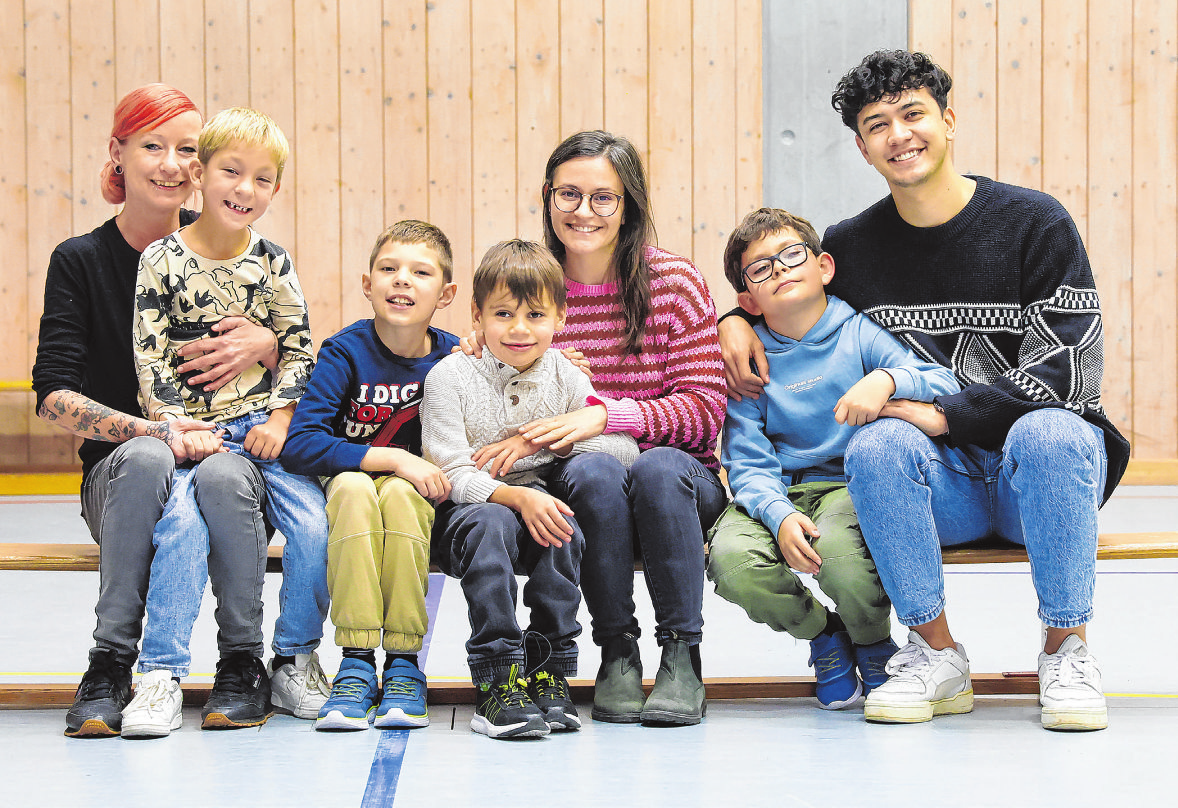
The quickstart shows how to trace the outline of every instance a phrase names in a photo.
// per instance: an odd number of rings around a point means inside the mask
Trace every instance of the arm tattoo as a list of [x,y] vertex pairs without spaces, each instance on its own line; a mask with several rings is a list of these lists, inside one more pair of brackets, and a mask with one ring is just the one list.
[[119,443],[126,441],[136,436],[137,418],[99,403],[75,391],[62,390],[57,394],[51,404],[43,403],[38,412],[41,417],[77,435],[94,440]]

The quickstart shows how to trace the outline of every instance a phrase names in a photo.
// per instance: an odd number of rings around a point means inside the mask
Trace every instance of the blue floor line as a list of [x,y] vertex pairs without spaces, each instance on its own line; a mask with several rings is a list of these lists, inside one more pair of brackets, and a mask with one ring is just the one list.
[[[360,808],[389,808],[393,805],[408,739],[412,729],[381,730],[368,780]],[[418,656],[420,666],[424,671],[432,637],[433,629],[446,576],[439,573],[430,573],[426,603],[428,628],[423,640],[423,646]]]

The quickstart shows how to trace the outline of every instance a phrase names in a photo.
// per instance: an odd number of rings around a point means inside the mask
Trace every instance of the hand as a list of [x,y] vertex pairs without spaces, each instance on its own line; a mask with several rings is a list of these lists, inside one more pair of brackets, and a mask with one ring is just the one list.
[[817,574],[822,563],[822,559],[810,543],[807,534],[817,539],[820,534],[813,522],[803,514],[795,511],[782,522],[777,535],[778,545],[785,560],[792,569],[811,574]]
[[893,378],[885,371],[876,369],[855,384],[839,399],[834,410],[834,417],[838,423],[859,426],[872,422],[879,416],[881,410],[895,392],[895,384]]
[[576,442],[601,435],[604,431],[608,420],[608,413],[605,406],[597,404],[550,418],[534,421],[520,428],[520,434],[526,439],[539,447],[546,448],[554,453],[562,456],[568,453],[560,451],[567,447],[571,450],[572,445]]
[[171,420],[152,422],[145,433],[166,443],[172,452],[177,462],[189,460],[200,460],[212,453],[228,451],[222,444],[223,430],[214,423],[197,420],[185,417],[179,417]]
[[293,414],[293,405],[287,407],[273,410],[266,422],[257,425],[250,429],[242,445],[247,452],[262,460],[271,460],[277,458],[282,450],[291,418]]
[[422,497],[435,503],[440,503],[450,495],[451,487],[448,477],[442,470],[430,462],[407,451],[400,450],[394,468],[390,470],[397,476],[411,483]]
[[229,451],[223,444],[224,429],[219,429],[215,431],[187,431],[179,434],[179,443],[182,448],[180,454],[173,448],[173,454],[180,460],[200,461],[214,454]]
[[226,318],[213,325],[212,330],[218,335],[201,338],[185,345],[179,349],[178,354],[188,360],[178,367],[178,373],[182,374],[191,371],[204,371],[188,381],[193,388],[204,384],[204,391],[216,391],[238,376],[247,368],[260,363],[273,371],[277,365],[278,355],[276,335],[269,329],[256,324],[245,318],[235,316]]
[[483,469],[485,464],[490,464],[486,471],[493,477],[502,477],[509,473],[516,461],[530,456],[540,451],[542,447],[529,441],[521,435],[517,434],[501,441],[482,447],[472,455],[472,460],[476,468]]
[[912,424],[930,437],[935,437],[948,434],[949,429],[946,417],[943,413],[937,411],[931,403],[918,402],[905,399],[889,400],[879,412],[880,417],[891,417],[906,421]]
[[484,336],[481,332],[472,330],[470,334],[461,338],[458,346],[452,349],[452,353],[456,353],[461,352],[474,357],[477,359],[482,359],[482,350],[485,344],[485,340]]
[[[744,395],[756,400],[769,380],[768,364],[763,345],[749,324],[742,318],[734,315],[726,318],[718,324],[728,395],[737,401],[741,401]],[[750,368],[750,361],[755,365],[756,374]]]
[[[562,547],[564,542],[570,540],[573,534],[572,528],[564,517],[575,515],[568,505],[545,492],[526,487],[500,486],[495,493],[508,489],[504,494],[510,500],[501,504],[507,504],[520,513],[533,539],[543,547]],[[492,502],[496,498],[493,493]]]
[[589,362],[584,355],[579,349],[572,346],[561,349],[561,353],[568,359],[589,378],[592,379],[593,375]]

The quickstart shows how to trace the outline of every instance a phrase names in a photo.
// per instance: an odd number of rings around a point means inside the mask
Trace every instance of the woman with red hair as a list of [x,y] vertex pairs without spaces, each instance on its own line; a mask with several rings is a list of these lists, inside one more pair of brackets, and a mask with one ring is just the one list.
[[[153,422],[141,417],[131,342],[134,284],[141,251],[154,241],[195,220],[196,214],[181,207],[194,191],[189,169],[196,158],[202,116],[187,95],[165,84],[151,84],[132,91],[117,105],[109,146],[110,159],[102,171],[102,195],[110,204],[123,204],[119,213],[91,232],[62,242],[50,257],[33,380],[39,417],[85,439],[78,451],[83,465],[81,512],[101,550],[97,624],[88,667],[66,719],[68,736],[164,735],[181,725],[178,678],[188,674],[188,636],[163,637],[151,660],[146,637],[140,665],[144,701],[133,728],[123,723],[123,712],[131,697],[131,665],[136,661],[150,585],[165,606],[172,594],[185,598],[205,584],[205,556],[218,600],[219,646],[261,653],[260,590],[267,538],[260,524],[256,536],[242,536],[240,520],[232,526],[215,523],[227,513],[226,498],[258,495],[247,459],[222,452],[209,457],[191,477],[201,511],[175,503],[194,498],[170,497],[175,464],[197,459],[185,436],[216,425],[188,419]],[[274,366],[277,347],[269,330],[232,317],[219,324],[219,334],[193,347],[180,371],[198,371],[191,383],[219,387],[258,361]]]

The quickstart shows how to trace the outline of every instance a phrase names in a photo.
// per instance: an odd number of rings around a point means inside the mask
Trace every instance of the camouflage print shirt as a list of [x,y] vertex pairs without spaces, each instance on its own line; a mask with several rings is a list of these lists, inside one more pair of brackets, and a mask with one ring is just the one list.
[[[304,391],[314,362],[306,303],[292,262],[286,251],[251,230],[248,247],[236,257],[225,260],[206,259],[192,251],[183,240],[183,229],[149,245],[141,257],[136,284],[133,341],[139,384],[139,397],[145,413],[154,420],[183,416],[209,421],[232,419],[254,411],[276,409],[298,401]],[[235,380],[213,393],[187,384],[187,377],[196,374],[180,374],[176,368],[185,361],[176,353],[184,345],[209,334],[211,326],[229,316],[241,316],[271,329],[277,337],[280,362],[273,373],[260,364],[246,369]]]

